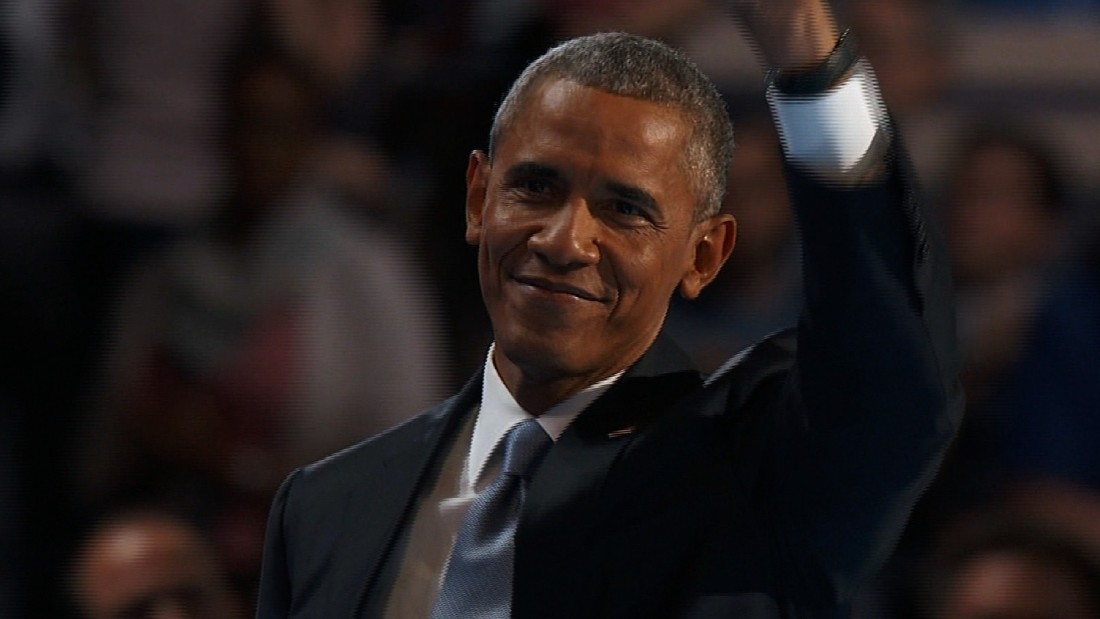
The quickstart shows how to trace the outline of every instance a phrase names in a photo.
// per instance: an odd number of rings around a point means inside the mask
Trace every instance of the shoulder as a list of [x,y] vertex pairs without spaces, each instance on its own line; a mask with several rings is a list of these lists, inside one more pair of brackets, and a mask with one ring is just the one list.
[[350,491],[383,484],[399,468],[407,466],[410,457],[422,456],[427,457],[435,441],[446,425],[453,408],[453,397],[435,407],[375,436],[300,468],[292,473],[285,484],[287,493],[293,497],[294,502],[319,503],[345,496]]
[[705,380],[704,389],[708,391],[727,391],[731,394],[727,399],[732,406],[734,400],[744,401],[769,384],[786,377],[794,364],[797,341],[796,329],[789,328],[775,332],[738,353],[723,364]]
[[310,502],[331,499],[343,500],[350,492],[361,496],[364,492],[379,491],[383,497],[398,484],[405,482],[431,458],[445,437],[451,435],[459,422],[474,406],[480,393],[482,373],[478,372],[455,394],[424,412],[384,432],[294,471],[284,483],[280,493],[290,503],[303,499]]

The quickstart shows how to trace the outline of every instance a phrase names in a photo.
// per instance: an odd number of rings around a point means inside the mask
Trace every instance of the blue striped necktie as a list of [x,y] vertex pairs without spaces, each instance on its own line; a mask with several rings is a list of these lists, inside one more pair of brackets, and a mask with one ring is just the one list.
[[505,437],[502,470],[498,477],[474,500],[457,536],[440,593],[431,617],[435,619],[505,619],[510,617],[514,559],[514,537],[525,492],[526,481],[553,442],[535,419],[528,419],[514,426]]

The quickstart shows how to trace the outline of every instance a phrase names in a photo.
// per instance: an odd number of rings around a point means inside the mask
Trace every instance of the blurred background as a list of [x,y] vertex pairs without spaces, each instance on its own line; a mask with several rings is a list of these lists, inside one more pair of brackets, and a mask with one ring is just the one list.
[[[719,85],[729,104],[738,143],[727,206],[740,221],[739,245],[721,278],[695,303],[674,302],[668,325],[706,371],[760,337],[795,321],[799,304],[799,250],[779,166],[778,143],[763,101],[763,76],[730,20],[702,0],[6,0],[0,20],[0,617],[242,617],[251,615],[268,503],[287,472],[402,421],[454,390],[481,364],[490,336],[476,281],[475,252],[463,242],[464,169],[470,149],[484,148],[495,104],[524,65],[561,38],[614,28],[654,36],[686,50]],[[1100,617],[1100,138],[1100,0],[849,0],[836,4],[870,58],[953,256],[970,408],[965,425],[887,568],[860,604],[859,616],[905,618]]]

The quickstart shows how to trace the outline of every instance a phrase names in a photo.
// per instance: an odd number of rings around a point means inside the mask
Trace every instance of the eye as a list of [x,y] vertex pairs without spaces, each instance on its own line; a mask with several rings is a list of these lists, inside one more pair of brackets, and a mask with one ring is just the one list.
[[620,200],[616,200],[612,203],[612,207],[615,212],[621,215],[632,217],[645,217],[646,213],[642,208],[635,204],[627,201]]
[[525,202],[542,202],[553,200],[559,189],[559,185],[552,179],[541,178],[536,176],[532,176],[516,179],[511,183],[509,189],[518,200]]
[[520,187],[522,190],[533,195],[539,195],[547,193],[551,190],[551,183],[546,180],[537,178],[531,178],[521,182]]

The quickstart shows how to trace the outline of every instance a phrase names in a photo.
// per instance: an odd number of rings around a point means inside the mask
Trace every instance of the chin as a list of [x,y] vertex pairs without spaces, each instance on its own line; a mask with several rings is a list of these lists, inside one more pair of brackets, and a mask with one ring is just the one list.
[[509,361],[522,369],[525,375],[532,378],[553,379],[568,376],[578,376],[588,374],[591,369],[583,357],[576,354],[577,349],[584,343],[585,337],[565,335],[555,332],[524,332],[497,337],[496,346]]

